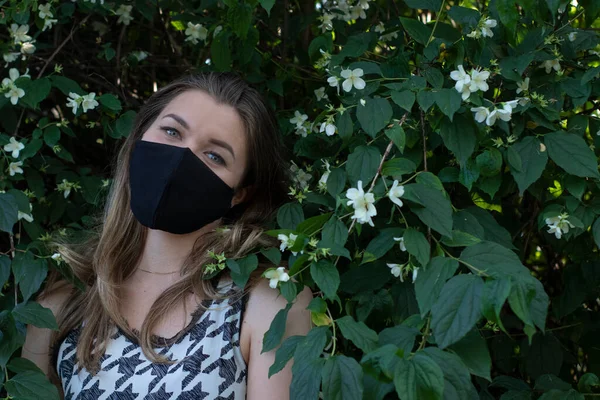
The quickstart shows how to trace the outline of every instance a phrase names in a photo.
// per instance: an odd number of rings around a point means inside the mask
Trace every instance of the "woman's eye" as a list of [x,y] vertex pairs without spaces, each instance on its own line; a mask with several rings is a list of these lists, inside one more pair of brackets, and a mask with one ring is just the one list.
[[168,127],[161,127],[161,128],[167,135],[168,136],[175,137],[179,136],[179,132],[176,129]]
[[224,165],[226,164],[224,160],[221,156],[216,153],[212,152],[208,152],[207,155],[210,159],[219,164]]

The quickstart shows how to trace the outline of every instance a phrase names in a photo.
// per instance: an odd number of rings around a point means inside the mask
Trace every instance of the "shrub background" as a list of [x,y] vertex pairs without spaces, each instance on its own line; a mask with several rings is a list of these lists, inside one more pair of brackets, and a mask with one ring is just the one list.
[[[0,51],[5,55],[0,100],[1,188],[0,323],[0,374],[2,390],[15,399],[58,397],[56,391],[34,365],[18,357],[27,324],[56,328],[52,314],[32,300],[52,268],[83,288],[48,244],[53,236],[80,238],[94,226],[94,217],[110,183],[109,161],[131,127],[137,108],[158,88],[189,70],[235,71],[262,90],[277,113],[286,142],[295,155],[290,203],[282,207],[269,233],[289,241],[281,249],[256,249],[276,265],[287,259],[292,279],[277,286],[289,302],[305,284],[318,293],[310,306],[315,327],[307,336],[285,339],[278,351],[272,374],[293,358],[292,399],[345,399],[474,399],[580,399],[600,395],[599,305],[600,269],[600,216],[598,163],[600,70],[598,22],[600,7],[594,0],[455,1],[437,0],[373,1],[166,1],[68,2],[8,1],[0,13]],[[490,71],[482,87],[463,99],[455,86],[459,64],[467,71]],[[347,199],[360,181],[378,215],[361,215]],[[256,266],[256,253],[225,264],[242,285]],[[267,350],[281,345],[286,309],[279,313],[262,343]],[[96,96],[74,112],[66,103],[93,92]],[[396,179],[403,188],[399,204],[386,195]],[[329,84],[332,76],[340,78],[338,90]],[[354,70],[358,79],[342,85]],[[395,238],[404,237],[405,252]],[[554,225],[563,235],[547,232]]]

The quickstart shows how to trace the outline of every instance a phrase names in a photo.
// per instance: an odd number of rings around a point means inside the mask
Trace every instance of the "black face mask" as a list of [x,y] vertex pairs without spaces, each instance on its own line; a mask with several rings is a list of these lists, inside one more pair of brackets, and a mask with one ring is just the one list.
[[203,162],[188,148],[138,140],[134,146],[130,162],[130,183],[131,199],[130,206],[135,217],[143,226],[176,234],[183,234],[193,232],[222,217],[230,210],[234,191],[226,184]]

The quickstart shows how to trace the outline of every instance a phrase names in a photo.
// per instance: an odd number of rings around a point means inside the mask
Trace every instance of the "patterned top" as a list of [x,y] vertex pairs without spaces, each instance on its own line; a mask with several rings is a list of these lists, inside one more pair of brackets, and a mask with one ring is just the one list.
[[[155,344],[156,352],[178,362],[171,364],[152,363],[147,359],[137,341],[117,327],[101,360],[101,370],[93,377],[84,367],[77,373],[76,348],[80,329],[72,330],[59,346],[56,365],[66,400],[109,399],[129,400],[138,399],[201,399],[232,400],[245,399],[247,367],[240,350],[240,331],[244,300],[234,297],[222,300],[205,300],[206,312],[201,306],[196,310],[189,325],[177,335],[169,339],[155,337],[156,341],[166,345]],[[217,288],[221,293],[230,294],[236,291],[230,278],[222,279]]]

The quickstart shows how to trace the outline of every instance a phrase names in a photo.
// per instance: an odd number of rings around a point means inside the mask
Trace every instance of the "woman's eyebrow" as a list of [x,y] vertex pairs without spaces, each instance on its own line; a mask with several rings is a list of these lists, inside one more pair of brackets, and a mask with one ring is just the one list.
[[220,147],[221,147],[230,152],[235,162],[235,155],[232,147],[227,143],[218,139],[212,138],[208,140],[210,141],[209,142]]
[[169,117],[175,120],[186,129],[189,129],[189,126],[185,120],[181,117],[175,114],[174,114],[171,113],[164,116],[163,119]]

